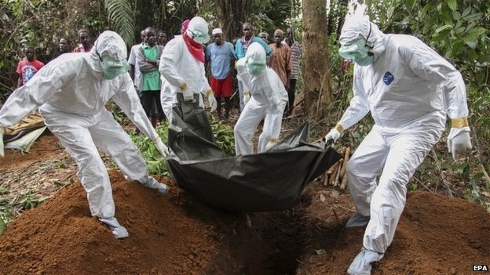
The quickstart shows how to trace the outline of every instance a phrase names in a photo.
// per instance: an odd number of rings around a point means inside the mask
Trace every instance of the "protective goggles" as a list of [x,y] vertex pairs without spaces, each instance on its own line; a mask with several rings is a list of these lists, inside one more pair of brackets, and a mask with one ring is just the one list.
[[198,30],[192,31],[188,29],[188,30],[191,35],[191,39],[192,39],[197,42],[201,44],[203,44],[207,43],[210,39],[210,38],[209,34],[202,32]]

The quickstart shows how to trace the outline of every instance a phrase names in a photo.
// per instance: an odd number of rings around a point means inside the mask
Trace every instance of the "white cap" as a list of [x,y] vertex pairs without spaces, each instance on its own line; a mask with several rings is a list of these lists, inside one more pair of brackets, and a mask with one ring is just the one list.
[[212,30],[212,35],[218,34],[222,34],[223,33],[221,29],[220,28],[216,28]]

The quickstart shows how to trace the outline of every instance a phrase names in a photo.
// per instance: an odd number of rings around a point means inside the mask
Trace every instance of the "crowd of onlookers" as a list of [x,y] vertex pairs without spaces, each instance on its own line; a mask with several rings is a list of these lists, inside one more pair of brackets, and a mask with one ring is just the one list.
[[[255,35],[253,25],[247,22],[243,24],[243,36],[230,41],[226,40],[222,29],[218,28],[211,29],[211,41],[204,44],[205,67],[206,75],[217,102],[216,117],[219,121],[230,122],[230,114],[234,106],[239,107],[239,112],[243,111],[244,106],[242,82],[236,78],[235,62],[239,59],[244,57],[248,46],[253,42],[259,43],[264,47],[267,57],[267,64],[279,75],[288,94],[288,102],[285,108],[284,117],[290,116],[294,108],[296,86],[299,70],[299,62],[302,52],[301,44],[294,39],[294,28],[287,28],[286,33],[279,29],[275,30],[272,42],[268,40],[268,34],[262,31],[257,38]],[[151,26],[140,31],[140,39],[129,51],[130,74],[143,106],[154,127],[167,118],[162,105],[161,94],[162,82],[157,63],[166,45],[174,37],[169,37],[165,30],[157,30]],[[90,52],[93,46],[94,39],[88,29],[83,28],[78,31],[78,42],[74,48],[69,38],[63,36],[59,40],[59,47],[57,51],[48,61],[70,52]],[[45,64],[36,59],[34,46],[26,45],[24,49],[25,58],[20,61],[17,67],[18,79],[18,88],[27,81]],[[181,34],[186,30],[190,20],[183,21],[181,28]],[[106,107],[110,109],[110,103]]]

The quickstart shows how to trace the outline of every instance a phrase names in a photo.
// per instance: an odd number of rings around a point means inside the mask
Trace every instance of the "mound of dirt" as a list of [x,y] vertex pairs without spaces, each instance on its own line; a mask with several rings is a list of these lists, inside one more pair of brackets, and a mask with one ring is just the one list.
[[[106,227],[90,214],[85,192],[77,180],[63,188],[39,207],[26,211],[11,224],[0,237],[0,265],[2,274],[190,274],[262,275],[275,274],[324,274],[331,275],[346,274],[347,268],[362,246],[363,229],[346,229],[343,225],[354,211],[347,192],[313,182],[307,187],[299,203],[292,210],[277,212],[245,214],[228,213],[212,209],[202,204],[166,178],[155,177],[171,187],[171,192],[165,195],[126,180],[119,171],[110,171],[117,218],[129,231],[130,237],[118,241]],[[418,191],[409,193],[405,210],[398,226],[394,241],[384,257],[373,269],[373,274],[472,274],[473,264],[490,264],[490,215],[480,206],[465,201],[427,192]],[[37,146],[55,146],[50,150],[39,151],[34,144],[32,155],[39,161],[48,161],[53,153],[60,159],[60,149],[55,147],[56,139],[51,135],[43,135]],[[11,161],[24,159],[18,169],[24,169],[29,156],[8,150],[6,158],[10,164],[0,166],[0,173],[17,168]],[[23,177],[18,175],[19,184],[25,184]]]

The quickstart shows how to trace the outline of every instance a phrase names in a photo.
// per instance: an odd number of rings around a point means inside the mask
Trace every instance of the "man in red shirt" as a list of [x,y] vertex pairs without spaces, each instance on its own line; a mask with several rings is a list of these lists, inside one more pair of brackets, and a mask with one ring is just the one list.
[[34,74],[44,66],[44,63],[38,61],[35,57],[34,51],[34,47],[32,46],[26,46],[25,45],[24,50],[26,57],[25,59],[21,60],[18,64],[16,71],[19,75],[17,88],[22,86],[30,79],[31,79]]

